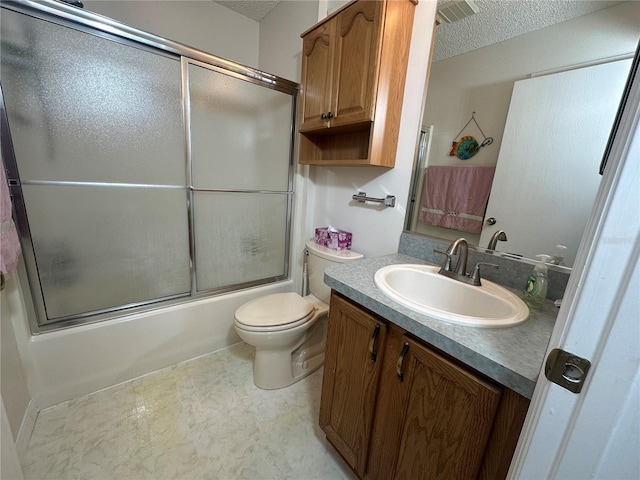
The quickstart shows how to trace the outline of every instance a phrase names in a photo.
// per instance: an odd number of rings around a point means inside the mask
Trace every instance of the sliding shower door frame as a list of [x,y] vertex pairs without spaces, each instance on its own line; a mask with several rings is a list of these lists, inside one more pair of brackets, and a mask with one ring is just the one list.
[[[242,65],[208,53],[120,23],[106,17],[51,0],[41,0],[37,2],[30,0],[1,0],[0,7],[6,9],[150,52],[181,61],[182,101],[186,174],[184,187],[160,185],[126,185],[135,187],[184,189],[186,193],[186,203],[189,232],[189,249],[191,284],[191,293],[180,294],[83,313],[52,320],[48,319],[36,261],[18,169],[12,143],[3,93],[0,85],[0,118],[2,138],[2,154],[8,173],[9,186],[15,210],[18,230],[21,237],[26,271],[36,315],[29,315],[31,333],[37,334],[83,324],[93,323],[127,315],[151,311],[169,306],[285,280],[290,277],[290,263],[292,219],[294,203],[294,175],[295,117],[297,109],[298,84],[265,72]],[[287,191],[245,190],[195,188],[192,177],[188,69],[189,64],[200,66],[245,81],[290,95],[292,100]],[[196,276],[194,219],[194,192],[274,194],[287,196],[284,275],[203,291],[197,291]],[[41,183],[63,185],[67,183],[106,186],[110,184],[87,182],[41,182],[27,181],[24,185]]]
[[185,57],[224,69],[227,72],[241,75],[246,80],[251,81],[264,87],[275,89],[287,94],[297,95],[299,84],[269,73],[258,70],[180,43],[130,26],[101,15],[97,14],[60,2],[52,0],[0,0],[0,6],[21,13],[37,18],[73,28],[111,40],[119,41],[128,45],[140,48],[147,48],[156,53],[163,52],[174,58]]
[[[259,281],[242,284],[243,289],[267,283],[271,283],[288,278],[292,221],[294,173],[293,169],[295,130],[295,123],[291,121],[290,132],[289,169],[287,183],[287,191],[255,190],[248,189],[200,188],[194,186],[194,182],[192,169],[191,114],[190,110],[189,65],[197,66],[212,71],[263,86],[261,82],[256,81],[255,77],[249,77],[213,64],[189,58],[183,56],[181,60],[183,105],[183,120],[186,151],[186,177],[189,193],[189,223],[191,256],[192,264],[191,273],[192,297],[205,296],[214,293],[225,293],[236,290],[237,286],[231,286],[220,289],[197,291],[197,267],[195,247],[195,221],[194,192],[255,194],[280,195],[285,194],[288,198],[286,226],[286,237],[284,275],[265,279]],[[291,118],[295,120],[297,95],[292,95],[292,103]],[[278,91],[291,94],[291,91],[273,88]]]

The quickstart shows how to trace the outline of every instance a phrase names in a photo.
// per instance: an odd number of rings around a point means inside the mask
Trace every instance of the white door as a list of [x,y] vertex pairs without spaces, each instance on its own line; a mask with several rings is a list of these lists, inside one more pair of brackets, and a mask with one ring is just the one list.
[[621,479],[637,480],[640,476],[640,187],[640,80],[636,72],[594,208],[579,250],[548,349],[559,348],[592,361],[582,392],[575,394],[547,380],[541,371],[529,411],[511,467],[509,479]]
[[[567,245],[564,265],[572,267],[584,228],[591,213],[601,178],[597,170],[614,120],[631,64],[630,59],[566,71],[515,82],[490,197],[485,217],[497,219],[494,225],[485,224],[480,239],[480,246],[487,246],[494,232],[500,229],[505,230],[508,238],[507,242],[499,242],[497,249],[534,258],[536,254],[554,254],[556,244]],[[571,215],[558,215],[558,211],[571,212]]]

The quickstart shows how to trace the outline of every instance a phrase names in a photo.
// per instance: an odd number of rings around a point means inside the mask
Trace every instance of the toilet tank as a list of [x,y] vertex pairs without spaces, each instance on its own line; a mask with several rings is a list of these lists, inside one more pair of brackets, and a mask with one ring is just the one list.
[[306,246],[308,251],[307,262],[310,293],[319,299],[328,304],[330,300],[330,288],[324,282],[324,272],[329,266],[344,263],[363,258],[363,255],[349,250],[333,250],[317,244],[312,240],[308,240]]

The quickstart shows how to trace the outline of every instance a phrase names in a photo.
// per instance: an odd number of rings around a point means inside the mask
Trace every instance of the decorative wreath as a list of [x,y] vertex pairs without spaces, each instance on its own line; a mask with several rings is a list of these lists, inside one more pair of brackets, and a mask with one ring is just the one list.
[[486,137],[475,119],[475,112],[473,112],[471,118],[456,137],[459,137],[472,120],[481,132],[484,138],[483,142],[479,144],[477,140],[472,136],[464,136],[455,141],[452,142],[452,148],[449,154],[451,156],[455,156],[462,160],[467,160],[477,154],[481,147],[489,145],[493,143],[493,137]]

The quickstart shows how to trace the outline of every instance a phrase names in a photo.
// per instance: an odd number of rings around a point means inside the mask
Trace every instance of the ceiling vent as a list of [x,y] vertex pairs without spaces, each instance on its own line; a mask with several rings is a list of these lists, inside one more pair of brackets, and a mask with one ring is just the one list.
[[479,12],[479,7],[475,4],[473,0],[455,0],[442,4],[437,10],[438,14],[441,18],[441,19],[447,23],[452,23],[472,15]]

